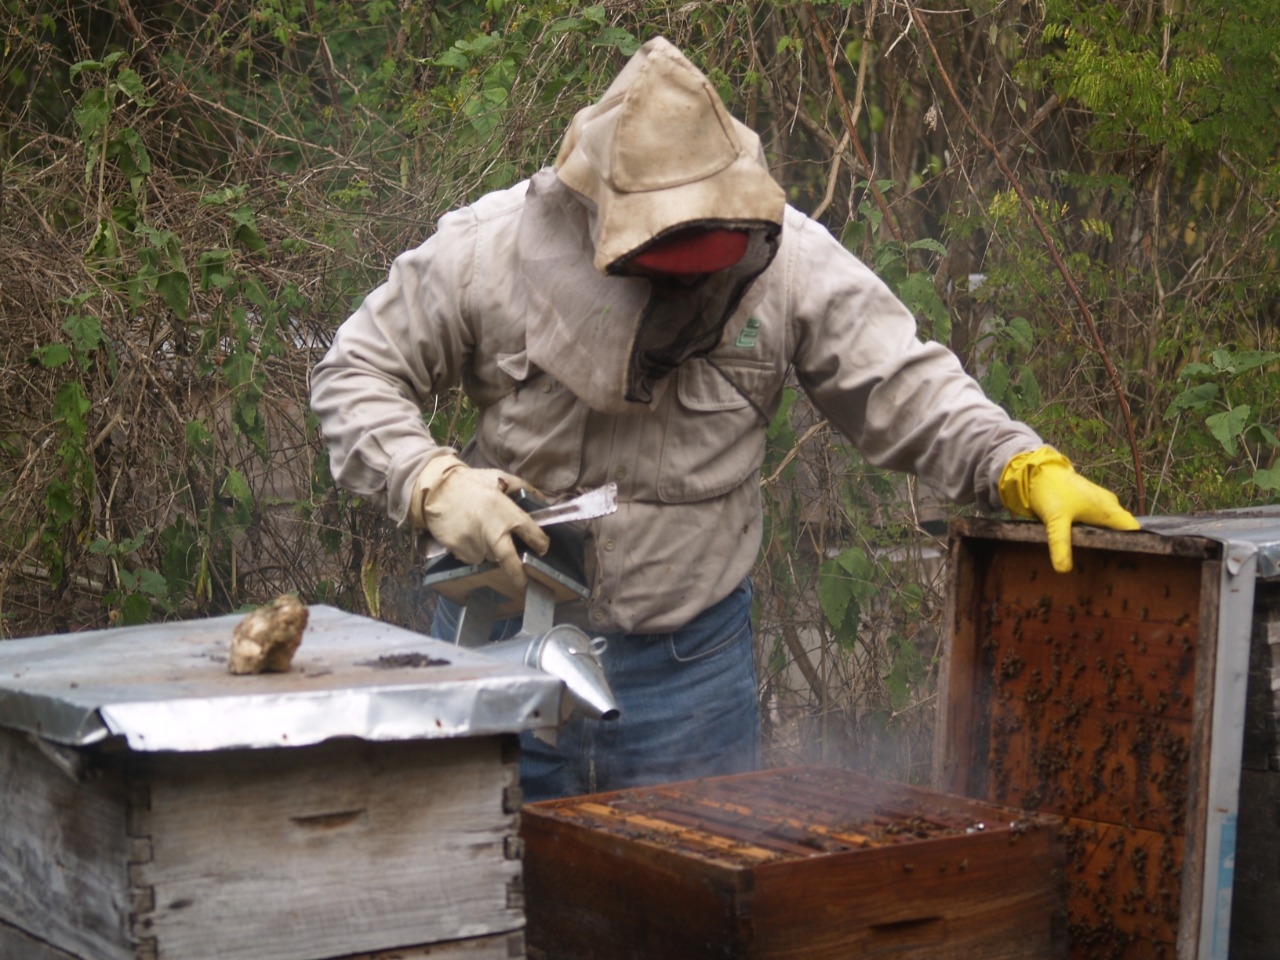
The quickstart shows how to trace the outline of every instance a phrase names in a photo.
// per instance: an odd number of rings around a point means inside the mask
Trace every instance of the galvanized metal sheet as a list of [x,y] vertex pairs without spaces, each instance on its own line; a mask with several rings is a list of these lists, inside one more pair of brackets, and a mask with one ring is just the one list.
[[563,685],[553,676],[331,607],[313,605],[302,643],[289,673],[233,676],[225,666],[233,629],[241,615],[0,642],[0,725],[68,745],[86,745],[119,735],[136,751],[200,751],[301,746],[340,736],[378,741],[449,738],[556,728]]
[[1261,507],[1216,511],[1194,514],[1140,517],[1142,530],[1169,536],[1198,536],[1223,542],[1228,548],[1226,559],[1229,566],[1240,568],[1250,554],[1256,553],[1256,578],[1264,580],[1280,578],[1280,504]]

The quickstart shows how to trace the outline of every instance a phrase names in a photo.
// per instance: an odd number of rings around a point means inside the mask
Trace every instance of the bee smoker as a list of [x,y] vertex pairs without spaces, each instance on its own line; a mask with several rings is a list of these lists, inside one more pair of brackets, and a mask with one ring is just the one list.
[[[550,673],[564,682],[568,695],[562,699],[560,723],[577,713],[593,719],[615,720],[620,710],[606,679],[600,657],[607,646],[604,637],[591,637],[574,625],[553,623],[557,604],[572,599],[585,599],[589,594],[583,569],[584,534],[577,528],[565,524],[545,527],[552,544],[543,557],[517,543],[528,584],[522,590],[516,587],[493,561],[468,565],[447,554],[429,563],[424,576],[424,585],[463,607],[455,640],[458,644],[509,662],[515,662]],[[522,615],[521,628],[510,640],[490,641],[490,630],[495,620]],[[514,498],[537,518],[539,505],[520,493]]]

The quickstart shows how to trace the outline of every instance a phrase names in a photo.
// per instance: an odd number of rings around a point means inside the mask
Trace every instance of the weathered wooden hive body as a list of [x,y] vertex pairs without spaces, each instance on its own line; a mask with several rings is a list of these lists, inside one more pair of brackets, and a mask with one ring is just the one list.
[[290,674],[229,676],[225,661],[235,617],[0,643],[0,957],[24,960],[349,960],[386,956],[507,960],[524,955],[524,919],[517,835],[518,731],[555,725],[562,685],[552,677],[330,608],[315,607]]
[[1280,641],[1280,508],[1190,517],[1144,518],[1142,533],[1076,529],[1073,572],[1057,575],[1050,566],[1041,525],[969,519],[956,522],[950,543],[951,584],[935,763],[938,789],[1066,819],[1068,935],[1073,960],[1270,960],[1280,956],[1280,761],[1276,747],[1273,654]]
[[530,957],[553,960],[683,960],[687,958],[806,958],[892,957],[898,960],[1040,960],[1065,957],[1062,867],[1065,859],[1058,818],[1014,813],[1006,808],[875,780],[845,771],[800,767],[528,804],[522,815]]

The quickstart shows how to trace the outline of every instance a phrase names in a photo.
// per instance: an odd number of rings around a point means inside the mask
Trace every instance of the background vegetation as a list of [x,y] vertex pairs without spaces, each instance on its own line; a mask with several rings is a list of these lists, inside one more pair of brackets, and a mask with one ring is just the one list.
[[[788,195],[877,268],[919,315],[922,334],[950,344],[996,400],[1030,423],[1140,513],[1193,511],[1266,502],[1280,486],[1279,387],[1280,28],[1269,0],[929,0],[774,2],[351,0],[0,0],[0,635],[17,636],[228,612],[287,592],[424,629],[430,601],[419,589],[413,540],[333,485],[306,401],[308,372],[341,322],[401,250],[420,242],[442,212],[547,164],[572,113],[598,95],[642,40],[663,33],[703,67],[735,114],[759,130]],[[927,774],[943,573],[938,557],[950,511],[913,482],[872,470],[794,394],[774,425],[764,477],[770,533],[758,570],[761,682],[774,760],[826,759],[919,780]],[[472,418],[453,397],[429,413],[440,439],[465,438]]]

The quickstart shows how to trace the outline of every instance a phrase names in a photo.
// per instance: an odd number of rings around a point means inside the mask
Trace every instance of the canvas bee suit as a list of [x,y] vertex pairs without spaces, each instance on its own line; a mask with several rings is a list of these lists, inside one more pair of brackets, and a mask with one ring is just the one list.
[[[466,562],[494,559],[517,581],[522,576],[511,537],[545,550],[545,536],[503,491],[528,484],[554,499],[616,481],[620,509],[590,524],[586,559],[591,597],[561,614],[592,634],[609,636],[605,666],[623,715],[615,725],[566,731],[558,751],[522,760],[528,795],[543,796],[750,768],[758,738],[747,579],[761,543],[760,471],[767,428],[790,372],[816,406],[873,464],[914,473],[954,500],[1039,517],[1050,526],[1055,565],[1068,568],[1071,522],[1137,527],[1112,494],[1077,475],[1063,456],[989,400],[946,347],[918,339],[912,315],[880,280],[817,223],[791,207],[767,169],[758,135],[730,116],[708,80],[671,43],[655,37],[640,48],[599,101],[576,114],[553,166],[441,218],[434,235],[396,259],[387,278],[342,326],[313,376],[312,398],[338,483],[385,506],[391,518],[427,530]],[[421,415],[437,395],[460,384],[479,412],[474,439],[463,452],[436,446]]]

